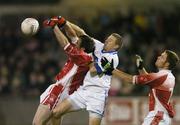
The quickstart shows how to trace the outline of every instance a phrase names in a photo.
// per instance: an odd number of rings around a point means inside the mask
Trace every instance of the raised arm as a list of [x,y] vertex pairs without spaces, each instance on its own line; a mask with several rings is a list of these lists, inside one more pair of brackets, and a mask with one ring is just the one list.
[[144,67],[143,63],[143,59],[140,57],[142,56],[136,55],[136,65],[138,69],[139,74],[148,74],[148,73]]
[[68,21],[67,20],[67,24],[71,26],[75,32],[78,37],[83,35],[87,35],[83,29],[76,25]]
[[68,21],[66,21],[66,25],[65,23],[64,27],[66,34],[71,40],[72,41],[78,37],[75,31]]
[[60,16],[56,16],[54,17],[53,17],[49,19],[47,19],[43,21],[43,25],[46,27],[50,27],[54,28],[56,24],[57,25],[58,25],[59,28],[63,28],[64,26],[66,34],[70,39],[76,37],[76,36],[78,37],[83,35],[87,35],[83,29],[76,25],[66,20],[64,17]]
[[57,25],[56,25],[53,30],[57,39],[59,44],[60,44],[60,46],[64,48],[65,46],[69,44],[69,42],[65,35],[61,32]]
[[57,33],[59,29],[57,29],[57,27],[58,25],[58,28],[62,29],[63,27],[65,30],[66,34],[71,40],[71,41],[75,39],[73,38],[77,38],[76,32],[74,30],[71,26],[67,20],[66,22],[66,19],[60,16],[57,16],[53,17],[49,19],[44,20],[43,23],[44,27],[51,27],[53,29],[56,27],[56,29],[53,31],[57,31]]
[[144,67],[142,68],[144,69],[138,69],[139,74],[148,74],[148,73]]

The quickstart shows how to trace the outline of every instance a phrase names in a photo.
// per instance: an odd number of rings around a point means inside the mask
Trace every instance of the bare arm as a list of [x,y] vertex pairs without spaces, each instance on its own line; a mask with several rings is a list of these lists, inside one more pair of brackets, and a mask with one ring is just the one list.
[[94,65],[94,63],[91,63],[89,66],[90,70],[89,68],[90,73],[95,74],[97,74],[97,71]]
[[112,74],[130,83],[134,82],[133,81],[133,75],[128,74],[120,70],[114,69],[116,70],[113,70]]
[[138,69],[139,74],[148,74],[148,73],[144,67],[143,62],[144,62],[140,55],[135,54],[137,55],[135,55],[136,61],[136,65]]
[[77,37],[77,35],[75,31],[70,24],[71,23],[67,21],[64,27],[66,34],[71,40],[76,37]]
[[73,29],[78,37],[83,35],[87,35],[83,29],[76,25],[70,22],[67,22]]
[[53,30],[57,39],[59,44],[60,44],[61,47],[64,47],[69,44],[69,41],[68,40],[65,36],[60,30],[58,27],[59,26],[55,26]]
[[[133,75],[128,74],[122,71],[115,69],[115,71],[114,69],[112,73],[114,73],[112,74],[126,81],[127,82],[135,84],[147,85],[151,87],[152,88],[157,87],[163,84],[167,77],[167,74],[161,75],[161,76],[156,73],[145,74],[133,76]],[[134,77],[134,80],[133,78]]]
[[142,68],[144,69],[140,69],[138,70],[139,74],[148,74],[148,73],[144,67]]

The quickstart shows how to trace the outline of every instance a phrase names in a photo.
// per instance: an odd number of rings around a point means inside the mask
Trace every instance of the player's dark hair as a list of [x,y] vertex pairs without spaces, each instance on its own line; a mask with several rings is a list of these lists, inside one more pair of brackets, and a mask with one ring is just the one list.
[[116,33],[114,33],[110,34],[116,38],[116,44],[120,46],[116,49],[118,50],[122,47],[123,43],[122,36],[120,36],[120,35]]
[[165,50],[165,51],[167,55],[167,60],[169,63],[169,68],[170,70],[174,69],[178,62],[179,62],[179,58],[177,54],[174,52],[170,50]]
[[90,53],[94,51],[95,48],[93,39],[90,37],[86,35],[83,35],[79,37],[81,39],[80,48],[84,48],[86,50],[83,50],[87,53]]

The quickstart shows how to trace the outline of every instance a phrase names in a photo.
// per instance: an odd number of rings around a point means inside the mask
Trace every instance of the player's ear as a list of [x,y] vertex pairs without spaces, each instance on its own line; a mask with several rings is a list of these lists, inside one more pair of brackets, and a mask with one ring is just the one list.
[[115,50],[118,50],[120,48],[118,44],[117,43],[114,47]]
[[164,65],[165,67],[169,67],[170,64],[167,60]]

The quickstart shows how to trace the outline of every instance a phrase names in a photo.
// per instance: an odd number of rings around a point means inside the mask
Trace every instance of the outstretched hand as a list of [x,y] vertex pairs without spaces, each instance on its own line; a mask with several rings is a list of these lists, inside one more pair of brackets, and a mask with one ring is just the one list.
[[136,65],[139,70],[142,70],[144,66],[143,65],[143,58],[142,60],[141,56],[137,55],[135,55],[136,59]]

